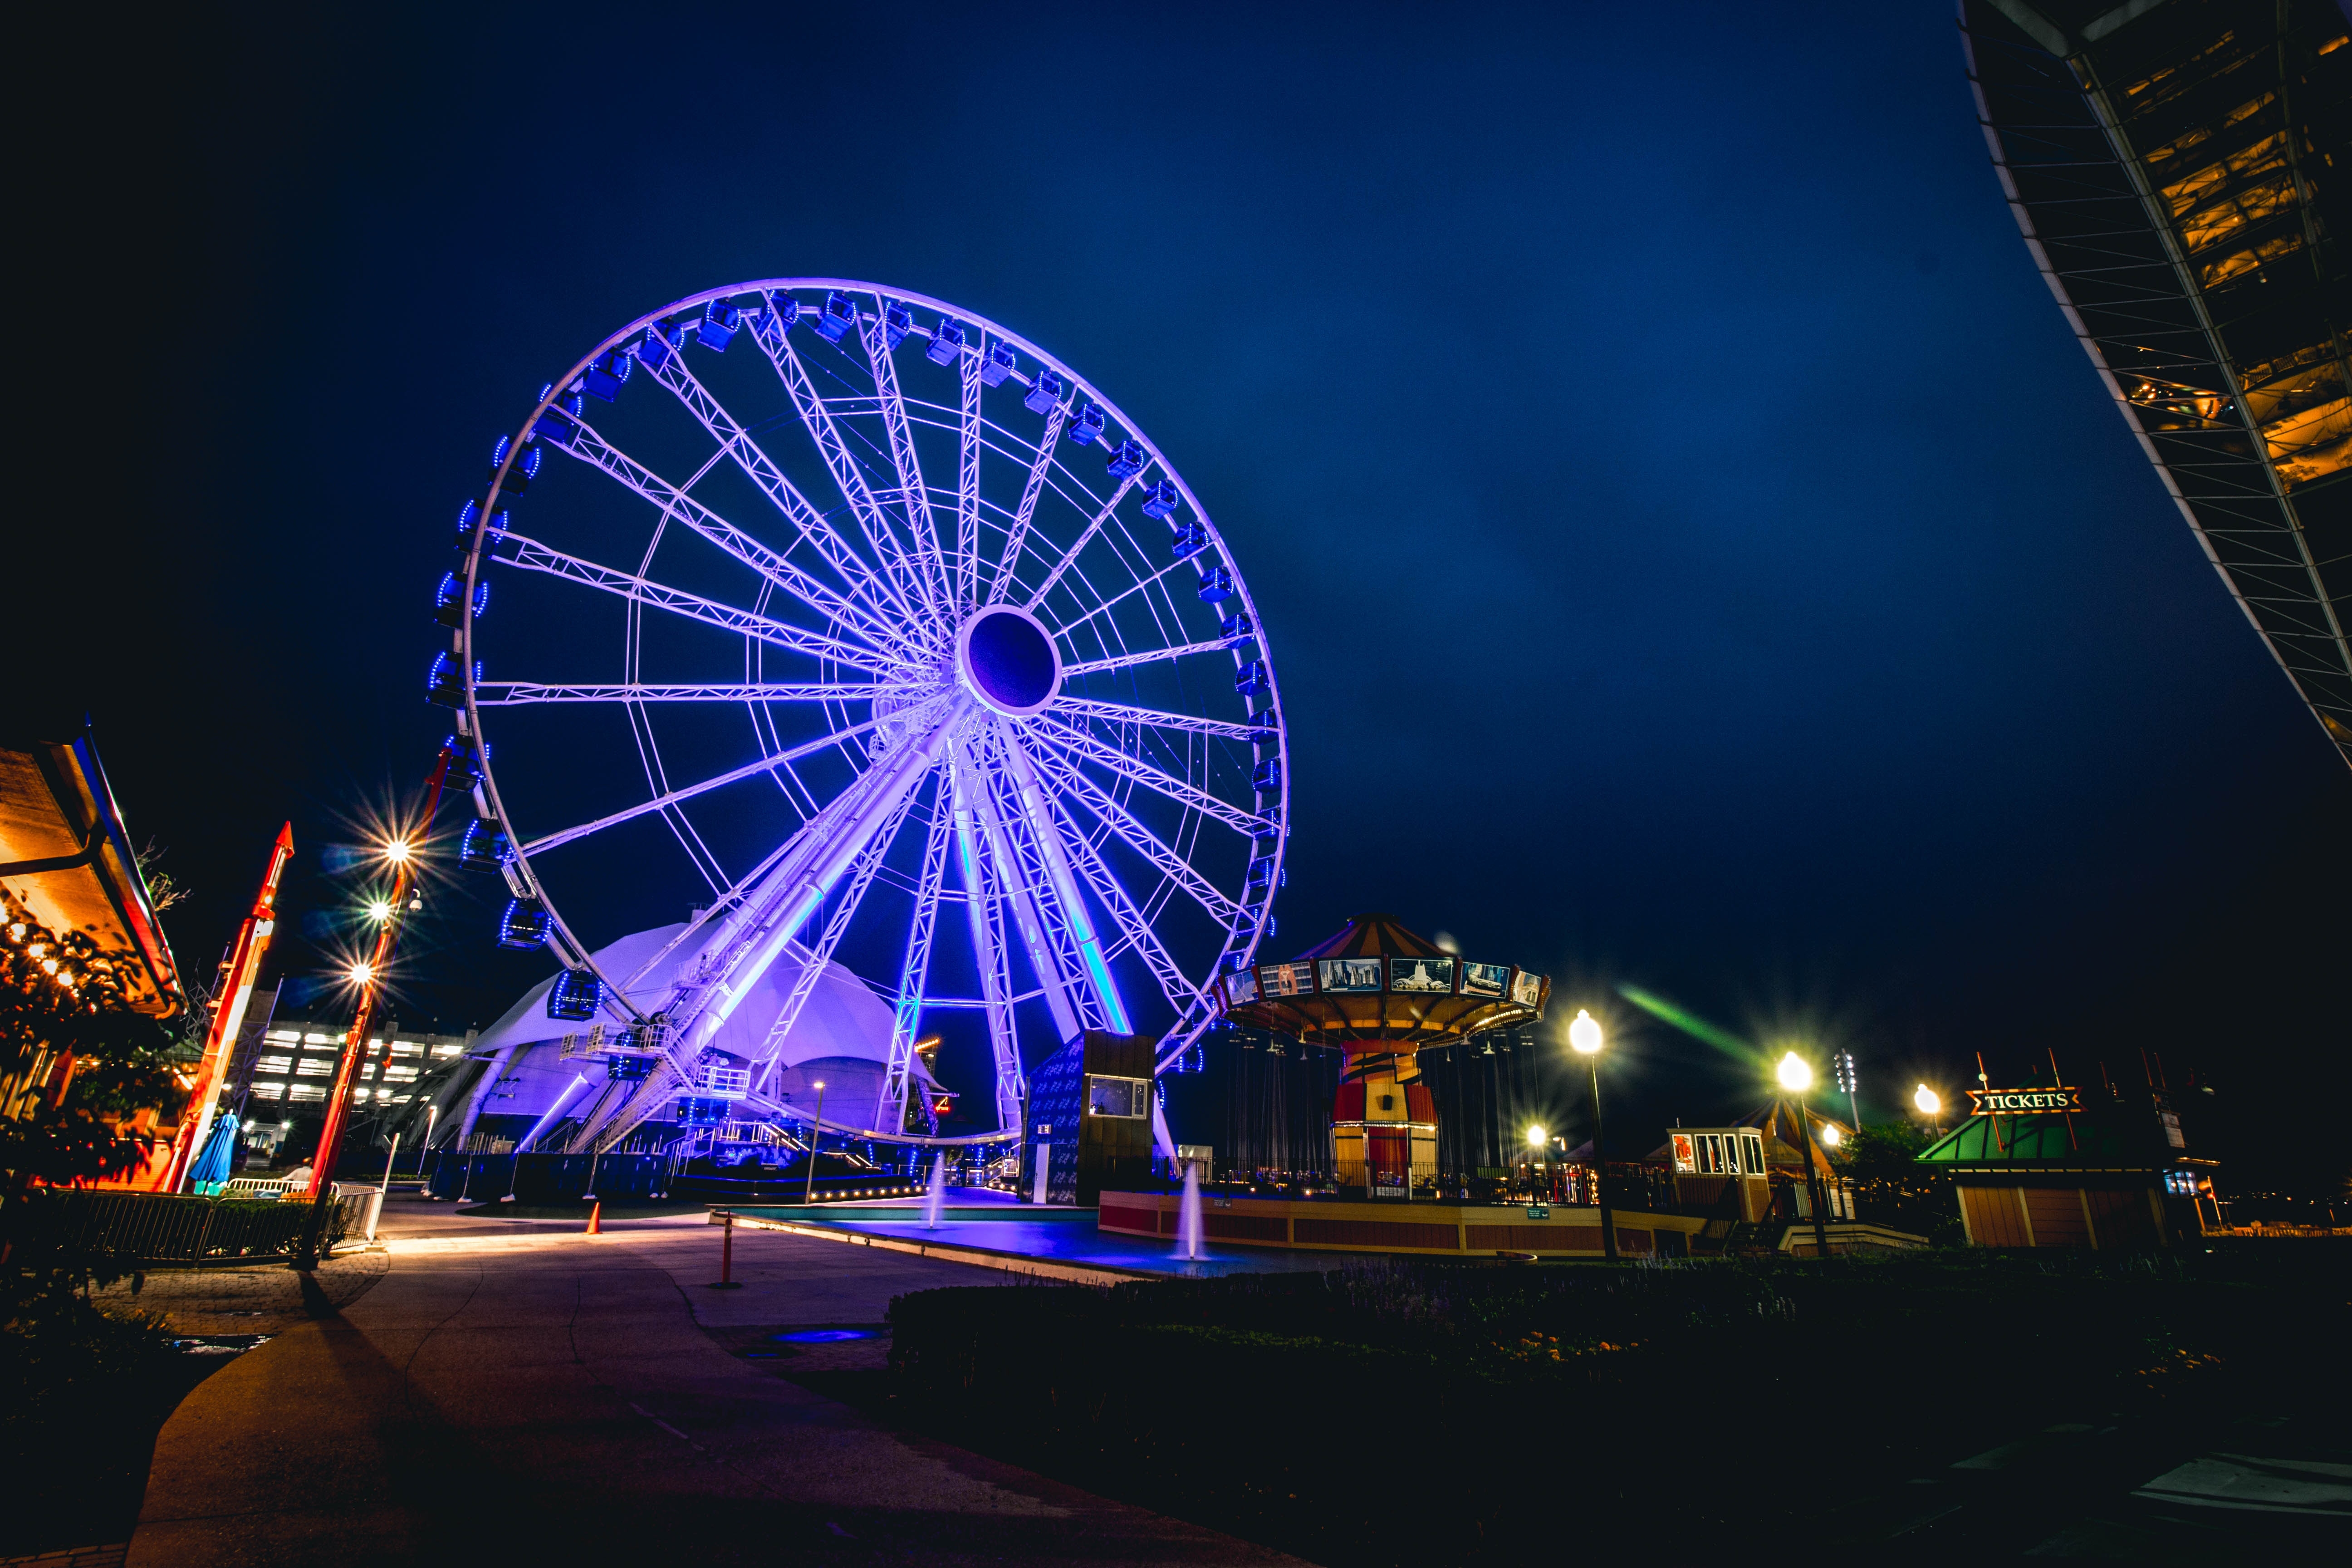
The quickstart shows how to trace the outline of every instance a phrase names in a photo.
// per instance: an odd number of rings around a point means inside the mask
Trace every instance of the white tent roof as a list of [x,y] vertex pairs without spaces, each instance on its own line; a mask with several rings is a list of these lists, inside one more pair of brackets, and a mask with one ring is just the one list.
[[[536,984],[474,1042],[477,1056],[516,1047],[504,1074],[487,1075],[476,1093],[488,1095],[480,1110],[491,1115],[543,1114],[559,1094],[595,1063],[561,1059],[557,1045],[566,1034],[585,1034],[593,1025],[551,1019],[545,1008],[555,976]],[[815,1062],[873,1064],[875,1088],[866,1098],[877,1094],[894,1024],[890,1005],[856,975],[837,963],[827,962],[782,1047],[779,1059],[787,1069]],[[815,960],[808,949],[794,942],[771,964],[709,1041],[709,1047],[743,1059],[759,1056],[793,987]],[[626,935],[593,953],[604,973],[625,984],[686,927],[681,922]],[[666,1001],[677,973],[698,957],[704,938],[700,932],[659,960],[625,992],[631,1003],[648,1012]],[[919,1086],[938,1087],[919,1056],[912,1065]],[[603,1084],[593,1081],[564,1109],[574,1114]],[[835,1122],[853,1108],[828,1101],[825,1121]]]
[[[893,1022],[890,1006],[857,976],[837,963],[827,962],[783,1046],[781,1059],[786,1067],[816,1058],[848,1057],[886,1062]],[[759,1055],[793,988],[815,959],[809,950],[793,942],[759,979],[708,1044],[713,1048],[745,1058]],[[509,1046],[560,1040],[565,1034],[584,1034],[591,1025],[550,1019],[545,1004],[556,979],[551,976],[533,987],[475,1042],[476,1054]],[[593,952],[600,970],[616,982],[625,983],[686,927],[680,922],[627,935]],[[648,1013],[666,1001],[679,969],[698,958],[703,939],[698,935],[656,962],[643,978],[626,986],[626,1000]]]

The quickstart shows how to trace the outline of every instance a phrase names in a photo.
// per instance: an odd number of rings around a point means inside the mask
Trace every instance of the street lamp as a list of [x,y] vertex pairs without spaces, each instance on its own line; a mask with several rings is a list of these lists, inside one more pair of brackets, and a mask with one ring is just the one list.
[[1598,1207],[1605,1259],[1613,1262],[1619,1259],[1612,1213],[1606,1201],[1606,1161],[1601,1104],[1597,1075],[1597,1061],[1604,1044],[1601,1025],[1582,1008],[1568,1027],[1570,1047],[1587,1059],[1593,1115],[1594,1199]]
[[1940,1120],[1942,1102],[1940,1095],[1922,1082],[1915,1090],[1914,1104],[1920,1112],[1930,1119],[1937,1136],[1941,1137]]
[[1817,1184],[1812,1137],[1803,1096],[1813,1081],[1812,1068],[1792,1050],[1785,1054],[1777,1069],[1777,1079],[1782,1089],[1795,1097],[1809,1198],[1816,1233],[1817,1256],[1826,1260],[1828,1250],[1822,1194]]
[[383,850],[383,857],[387,862],[395,867],[404,866],[412,857],[413,846],[406,838],[396,838],[386,841]]
[[373,966],[365,961],[353,961],[347,969],[347,977],[352,984],[364,987],[372,984],[374,978]]
[[379,925],[388,921],[393,918],[394,907],[388,900],[380,898],[371,901],[366,908],[367,918]]

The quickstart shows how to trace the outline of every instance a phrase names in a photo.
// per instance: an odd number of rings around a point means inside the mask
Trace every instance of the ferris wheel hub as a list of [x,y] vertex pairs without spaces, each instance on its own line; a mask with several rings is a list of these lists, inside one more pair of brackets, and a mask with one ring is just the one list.
[[957,635],[954,667],[960,682],[986,708],[1010,717],[1025,717],[1042,711],[1060,690],[1063,666],[1053,637],[1031,612],[1006,604],[984,607],[966,621]]

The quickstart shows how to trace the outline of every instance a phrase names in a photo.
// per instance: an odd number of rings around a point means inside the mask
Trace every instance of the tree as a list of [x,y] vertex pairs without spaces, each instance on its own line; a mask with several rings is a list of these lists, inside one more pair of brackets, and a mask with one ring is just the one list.
[[1916,1163],[1916,1156],[1931,1143],[1930,1133],[1916,1122],[1906,1121],[1861,1127],[1831,1155],[1838,1170],[1854,1184],[1863,1219],[1933,1237],[1958,1226],[1957,1211],[1948,1175]]
[[137,961],[128,948],[108,948],[85,931],[53,931],[6,889],[0,889],[0,1082],[7,1085],[8,1102],[0,1108],[0,1167],[13,1194],[36,1181],[55,1184],[121,1174],[145,1160],[158,1141],[156,1133],[129,1124],[139,1112],[152,1108],[175,1114],[189,1088],[178,1069],[200,1055],[203,1011],[191,1006],[163,1021],[131,1012],[129,978]]

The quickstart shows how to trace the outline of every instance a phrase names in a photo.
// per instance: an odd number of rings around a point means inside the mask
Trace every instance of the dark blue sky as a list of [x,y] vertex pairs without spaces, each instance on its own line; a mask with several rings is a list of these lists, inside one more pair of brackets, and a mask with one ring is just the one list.
[[[420,699],[450,510],[536,387],[607,331],[680,293],[740,278],[866,277],[967,304],[1081,366],[1154,436],[1218,517],[1265,616],[1292,728],[1296,832],[1278,952],[1372,908],[1559,975],[1571,1006],[1633,980],[1738,1028],[1850,1044],[1885,1114],[1920,1075],[2019,1077],[2050,1047],[2077,1080],[2157,1049],[2241,1103],[2346,1091],[2343,960],[2352,780],[2196,548],[2033,270],[1987,162],[1949,11],[1916,7],[1186,7],[474,8],[186,20],[112,45],[27,100],[40,303],[16,362],[41,472],[13,606],[27,696],[88,706],[134,830],[157,836],[201,897],[173,922],[185,962],[209,964],[280,817],[319,847],[357,797],[414,787],[446,725]],[[1620,1012],[1630,1116],[1706,1118],[1752,1095],[1718,1058]],[[534,969],[490,955],[469,910],[428,938],[415,1007],[485,1016]],[[2232,1152],[2275,1154],[2247,1125]]]

